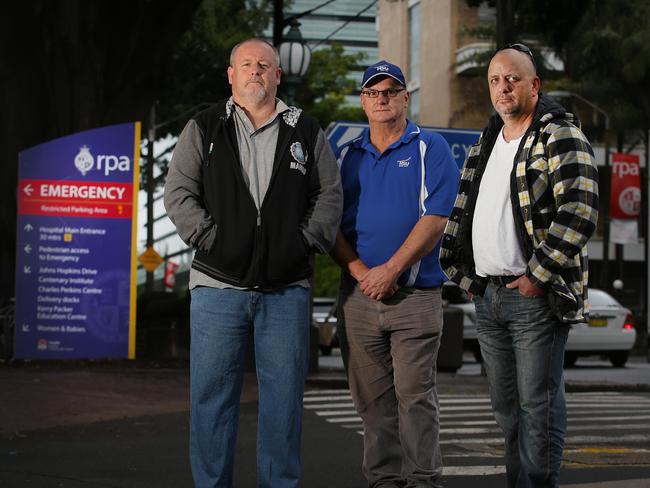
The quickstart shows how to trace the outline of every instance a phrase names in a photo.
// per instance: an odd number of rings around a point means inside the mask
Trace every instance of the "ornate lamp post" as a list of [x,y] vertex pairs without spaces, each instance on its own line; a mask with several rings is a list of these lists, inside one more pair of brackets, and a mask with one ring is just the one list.
[[311,50],[304,40],[299,29],[300,23],[294,18],[289,22],[290,28],[279,47],[280,60],[283,73],[283,82],[286,86],[287,102],[291,106],[295,101],[295,90],[302,82],[302,78],[306,73],[310,63],[311,57]]

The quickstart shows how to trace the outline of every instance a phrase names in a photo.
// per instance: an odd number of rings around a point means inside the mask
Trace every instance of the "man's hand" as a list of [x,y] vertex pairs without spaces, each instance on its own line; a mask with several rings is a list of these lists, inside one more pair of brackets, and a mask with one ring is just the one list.
[[370,298],[379,301],[391,297],[398,289],[397,281],[399,274],[385,264],[371,268],[359,281],[359,285],[362,292]]
[[533,297],[542,296],[546,295],[546,290],[538,287],[529,280],[527,276],[523,275],[516,280],[506,285],[506,288],[513,289],[518,288],[520,295],[527,297]]

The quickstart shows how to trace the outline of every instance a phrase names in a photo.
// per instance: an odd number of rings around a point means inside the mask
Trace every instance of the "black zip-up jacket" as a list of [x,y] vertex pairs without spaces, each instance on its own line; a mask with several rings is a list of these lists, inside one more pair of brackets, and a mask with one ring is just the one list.
[[[294,106],[280,114],[279,131],[272,173],[268,189],[259,212],[242,173],[233,113],[234,107],[232,101],[224,101],[196,115],[193,120],[202,135],[201,166],[197,188],[199,195],[189,192],[175,181],[183,173],[176,168],[170,169],[165,192],[165,201],[169,215],[175,223],[180,236],[187,242],[197,248],[192,267],[214,279],[239,287],[267,290],[277,289],[310,276],[312,272],[309,257],[311,250],[320,250],[323,239],[315,239],[313,248],[303,231],[314,210],[315,202],[323,193],[341,191],[338,176],[329,189],[321,187],[315,150],[319,136],[325,139],[318,125]],[[186,196],[198,201],[187,218],[196,220],[196,214],[202,211],[204,223],[192,224],[192,229],[184,236],[182,221],[188,210],[179,210],[185,203]],[[340,204],[334,204],[326,239],[328,248],[333,242],[340,217]],[[336,171],[333,154],[330,159]],[[211,233],[215,238],[206,239]]]

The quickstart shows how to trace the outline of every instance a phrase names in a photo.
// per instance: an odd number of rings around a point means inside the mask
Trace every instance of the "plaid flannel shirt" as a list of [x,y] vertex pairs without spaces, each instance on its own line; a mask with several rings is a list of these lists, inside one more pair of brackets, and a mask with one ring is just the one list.
[[[598,176],[592,148],[579,127],[579,122],[551,99],[540,93],[533,122],[522,139],[510,178],[511,197],[517,232],[524,255],[528,261],[526,274],[535,285],[547,289],[551,307],[561,321],[571,323],[584,321],[587,311],[588,259],[586,245],[595,229],[598,216]],[[486,280],[475,273],[471,236],[472,220],[482,174],[503,122],[496,114],[483,132],[477,144],[470,149],[463,169],[457,198],[442,239],[440,258],[441,266],[449,278],[471,293],[482,295],[486,286]]]

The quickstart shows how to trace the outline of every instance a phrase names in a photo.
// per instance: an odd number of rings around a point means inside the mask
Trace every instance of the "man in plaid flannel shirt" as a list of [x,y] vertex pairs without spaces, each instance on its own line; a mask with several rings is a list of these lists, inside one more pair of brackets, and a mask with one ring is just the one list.
[[505,452],[508,487],[557,487],[566,427],[563,373],[564,349],[570,324],[585,320],[588,275],[586,245],[595,228],[598,214],[598,177],[592,149],[573,116],[539,90],[541,85],[531,51],[522,44],[511,44],[497,51],[490,62],[487,80],[495,111],[477,144],[470,149],[462,174],[456,202],[443,236],[440,257],[441,264],[448,277],[470,293],[476,306],[478,338],[490,387],[491,400],[496,419],[505,434]]

